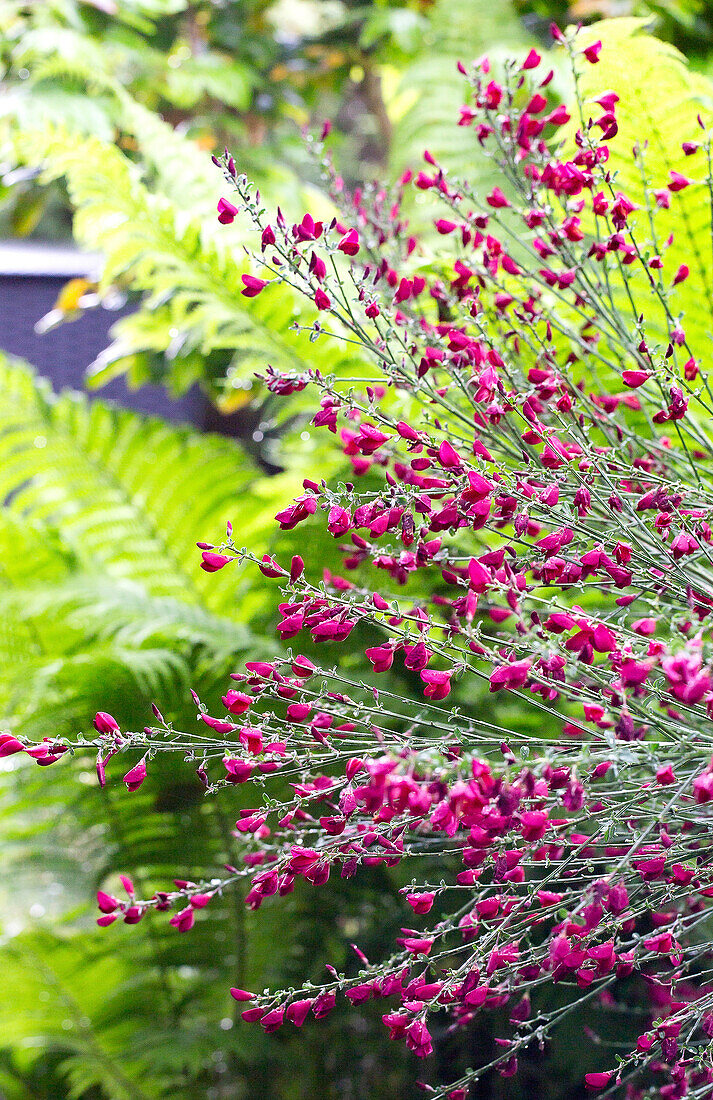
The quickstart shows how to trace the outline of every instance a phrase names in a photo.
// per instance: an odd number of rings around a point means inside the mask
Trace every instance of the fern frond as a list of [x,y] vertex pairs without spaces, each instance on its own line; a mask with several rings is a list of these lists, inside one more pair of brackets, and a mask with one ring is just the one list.
[[260,476],[242,450],[228,439],[204,435],[94,401],[72,391],[57,396],[25,366],[0,359],[0,500],[5,500],[9,515],[54,526],[60,533],[64,552],[74,556],[86,569],[105,570],[113,579],[139,581],[152,594],[207,602],[208,606],[221,607],[234,582],[220,575],[210,579],[200,570],[194,537],[216,538],[229,518],[239,524],[241,503],[249,505],[245,489]]
[[[444,0],[436,0],[429,10],[428,26],[415,57],[401,74],[389,106],[394,122],[391,162],[392,171],[399,174],[405,167],[420,168],[425,148],[456,177],[466,176],[473,187],[490,189],[494,176],[490,162],[483,156],[471,131],[456,127],[460,107],[467,99],[467,83],[457,69],[459,60],[466,65],[486,51],[490,57],[511,56],[519,50],[527,51],[532,42],[516,16],[511,0],[471,0],[466,4],[455,5]],[[418,207],[410,212],[418,223]]]
[[[204,436],[70,393],[57,396],[25,366],[0,361],[0,497],[6,504],[0,511],[0,720],[30,737],[43,737],[49,725],[58,736],[86,728],[96,709],[115,709],[123,722],[140,728],[149,717],[149,703],[162,697],[169,712],[185,713],[189,686],[212,691],[235,655],[260,651],[260,644],[245,624],[249,606],[236,607],[234,594],[240,578],[231,569],[210,577],[202,571],[194,540],[196,531],[211,540],[220,537],[228,518],[266,548],[270,521],[283,498],[296,490],[290,477],[266,484],[237,445],[221,437]],[[262,616],[271,593],[252,593],[249,614]]]
[[[668,286],[681,263],[690,268],[690,278],[671,291],[670,308],[674,317],[684,313],[687,340],[697,356],[707,356],[713,331],[713,240],[711,236],[711,199],[706,181],[707,171],[703,151],[688,158],[682,150],[682,142],[699,140],[702,132],[696,118],[700,114],[706,129],[713,123],[713,83],[703,75],[690,70],[685,58],[672,46],[648,34],[646,20],[625,18],[606,20],[579,32],[578,42],[583,46],[599,38],[604,45],[597,66],[585,66],[580,76],[580,93],[584,101],[585,121],[602,113],[592,100],[604,89],[612,89],[620,96],[617,106],[618,135],[609,143],[613,188],[623,190],[640,208],[630,219],[640,239],[652,239],[646,206],[654,210],[655,237],[650,249],[663,255]],[[671,327],[649,286],[640,280],[635,292],[651,323],[657,315],[664,345]],[[670,209],[659,209],[653,191],[666,188],[672,169],[696,181],[691,187],[670,194]],[[640,146],[643,134],[647,136],[639,164],[631,153],[634,146]],[[666,243],[670,233],[674,235],[670,248]]]
[[[147,311],[170,300],[174,344],[178,333],[204,357],[229,349],[231,357],[228,385],[248,380],[268,363],[290,370],[317,367],[327,374],[356,365],[348,344],[335,352],[334,344],[311,343],[307,335],[294,329],[295,324],[310,326],[315,311],[283,286],[272,287],[247,306],[240,277],[246,266],[235,257],[235,235],[220,239],[180,204],[152,191],[140,180],[138,170],[117,147],[92,137],[84,139],[66,130],[52,128],[15,134],[14,150],[18,161],[43,165],[45,181],[65,177],[75,213],[75,236],[80,243],[105,255],[102,287],[122,281],[146,296]],[[105,380],[122,368],[125,359],[140,349],[130,343],[131,321],[116,326],[116,340],[105,356],[95,378]]]

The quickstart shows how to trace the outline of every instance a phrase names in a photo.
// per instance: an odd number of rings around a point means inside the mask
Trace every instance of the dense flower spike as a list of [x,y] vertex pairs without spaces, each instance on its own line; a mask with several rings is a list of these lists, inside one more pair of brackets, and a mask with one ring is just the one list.
[[[587,1074],[582,1085],[594,1092],[624,1089],[627,1096],[711,1097],[713,996],[707,962],[712,876],[709,803],[713,803],[713,584],[713,471],[706,425],[713,411],[705,365],[696,361],[670,294],[691,275],[686,264],[670,271],[655,219],[691,181],[678,172],[648,182],[652,200],[645,208],[621,191],[607,169],[610,143],[617,141],[616,94],[604,90],[584,111],[563,147],[556,144],[571,110],[548,99],[551,75],[535,50],[497,77],[486,59],[471,68],[472,95],[459,120],[502,168],[502,185],[477,195],[426,154],[424,171],[405,175],[394,195],[382,188],[348,197],[327,156],[324,166],[343,221],[286,223],[279,210],[268,223],[250,183],[225,168],[237,205],[221,200],[220,219],[252,218],[260,277],[242,276],[247,297],[284,278],[313,304],[311,339],[344,338],[363,352],[365,381],[264,372],[273,394],[313,393],[312,424],[343,453],[351,478],[335,485],[309,480],[275,517],[283,532],[321,524],[342,552],[341,574],[318,570],[308,554],[283,561],[239,547],[231,533],[220,547],[198,544],[208,573],[239,560],[281,591],[278,655],[234,672],[217,717],[195,696],[199,730],[179,735],[161,718],[139,733],[123,732],[107,713],[95,717],[100,783],[118,751],[144,755],[123,778],[131,790],[141,785],[154,753],[179,750],[191,761],[208,792],[229,800],[234,784],[256,793],[234,822],[243,862],[207,884],[182,881],[141,901],[125,879],[127,900],[99,891],[100,924],[137,922],[150,910],[175,910],[169,923],[187,933],[213,894],[244,881],[247,907],[278,903],[299,881],[328,891],[331,876],[353,877],[362,866],[412,866],[413,881],[402,890],[405,926],[387,958],[362,964],[356,976],[330,968],[320,985],[258,994],[232,989],[245,1021],[269,1031],[327,1016],[338,1002],[380,1001],[388,1034],[420,1058],[429,1057],[443,1024],[465,1028],[480,1013],[507,1008],[495,1058],[429,1094],[464,1100],[471,1084],[492,1069],[511,1077],[525,1048],[543,1041],[570,1011],[595,999],[606,1012],[636,1004],[644,1025],[636,1046]],[[400,210],[400,192],[410,184],[432,195],[442,262],[428,275]],[[586,46],[554,29],[576,69],[599,61],[601,42]],[[67,747],[45,742],[31,748],[4,734],[0,756],[26,751],[48,764]],[[521,729],[510,720],[515,699],[535,717]],[[356,644],[363,646],[365,672],[353,672]]]

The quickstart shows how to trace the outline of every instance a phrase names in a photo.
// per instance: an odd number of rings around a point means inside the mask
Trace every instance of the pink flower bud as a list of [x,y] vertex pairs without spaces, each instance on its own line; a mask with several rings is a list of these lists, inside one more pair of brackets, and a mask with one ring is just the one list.
[[686,280],[690,273],[688,265],[684,264],[681,264],[678,269],[673,279],[673,284],[674,286],[678,285]]
[[509,207],[511,204],[499,187],[495,187],[492,191],[486,198],[487,204],[493,208],[497,209]]
[[428,698],[439,700],[445,698],[450,692],[451,688],[450,679],[453,674],[454,670],[439,671],[435,670],[423,669],[420,674],[422,681],[427,685],[424,691],[424,695]]
[[347,763],[345,770],[346,777],[350,782],[354,777],[355,775],[366,768],[363,760],[356,758],[352,758]]
[[190,930],[193,926],[195,919],[195,911],[189,906],[188,906],[176,914],[169,920],[169,924],[176,928],[179,932],[185,932]]
[[100,733],[107,734],[119,731],[119,727],[116,721],[111,715],[106,712],[97,712],[93,721],[95,729]]
[[406,899],[413,909],[416,914],[424,914],[429,912],[433,905],[435,895],[430,892],[425,892],[421,893],[413,893],[407,894]]
[[536,68],[541,63],[541,56],[533,47],[529,52],[521,67],[525,71]]
[[295,676],[305,679],[310,677],[315,672],[315,666],[311,660],[304,656],[299,655],[292,661],[292,670]]
[[288,706],[286,713],[288,720],[295,722],[302,722],[310,715],[312,708],[311,704],[307,703],[293,703]]
[[375,672],[381,672],[388,671],[393,664],[394,650],[391,646],[385,645],[368,648],[365,652],[366,657],[372,664]]
[[588,1090],[595,1091],[604,1090],[613,1076],[612,1072],[593,1072],[585,1075],[585,1083]]
[[302,999],[294,1002],[288,1006],[285,1015],[287,1019],[297,1027],[302,1026],[314,1002],[312,999]]
[[592,64],[598,63],[602,47],[602,41],[597,41],[584,49],[582,52],[586,59]]
[[497,667],[490,675],[490,691],[492,692],[504,689],[510,690],[521,686],[526,682],[532,662],[528,659]]
[[119,877],[122,884],[129,897],[133,897],[135,893],[134,885],[130,877],[124,875],[120,875]]
[[651,377],[651,373],[643,370],[631,369],[622,371],[622,380],[627,387],[636,388],[642,385]]
[[277,564],[273,558],[268,555],[263,555],[262,562],[259,566],[260,572],[265,576],[272,579],[278,578],[283,576],[284,572]]
[[439,463],[446,469],[454,469],[458,470],[462,468],[463,463],[459,454],[447,440],[441,442],[439,449]]
[[251,705],[252,701],[250,697],[234,689],[230,689],[225,696],[221,697],[222,702],[228,712],[235,715],[239,715],[245,713]]
[[197,717],[218,734],[225,734],[234,732],[238,727],[230,722],[215,718],[206,714],[202,713]]
[[224,757],[223,763],[228,773],[228,781],[235,783],[244,783],[250,778],[255,764],[252,763],[228,757]]
[[278,1008],[269,1012],[262,1016],[260,1022],[266,1033],[271,1033],[275,1031],[282,1025],[284,1018],[284,1008]]
[[675,170],[670,170],[668,188],[672,192],[678,192],[686,188],[691,185],[693,181]]

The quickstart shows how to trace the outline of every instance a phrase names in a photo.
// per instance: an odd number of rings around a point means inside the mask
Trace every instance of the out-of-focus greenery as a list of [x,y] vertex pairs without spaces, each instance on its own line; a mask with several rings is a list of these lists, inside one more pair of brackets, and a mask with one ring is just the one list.
[[[400,5],[353,10],[345,4],[279,4],[250,0],[220,4],[131,0],[93,5],[72,0],[24,4],[0,0],[0,50],[6,67],[0,100],[6,232],[51,234],[76,211],[75,240],[108,256],[100,294],[113,284],[143,305],[117,327],[114,341],[92,376],[97,384],[124,370],[133,386],[166,379],[180,393],[199,378],[227,410],[244,403],[256,365],[287,355],[298,365],[301,357],[288,326],[300,313],[283,293],[269,297],[268,316],[261,321],[262,308],[247,310],[240,294],[240,230],[217,226],[215,207],[224,185],[208,154],[228,143],[237,151],[241,169],[260,180],[264,195],[296,216],[317,203],[315,193],[296,182],[294,169],[306,166],[297,122],[305,123],[326,82],[331,91],[322,108],[336,108],[357,64],[387,39],[396,46],[419,15],[418,9]],[[63,307],[72,318],[90,298],[86,296]],[[359,43],[367,34],[368,50]]]
[[[110,141],[116,138],[132,150],[131,135],[122,135],[114,98],[102,90],[87,99],[82,70],[120,82],[132,97],[211,152],[226,143],[238,149],[249,174],[267,175],[288,158],[303,163],[298,127],[306,123],[315,108],[323,118],[342,111],[339,133],[350,120],[355,142],[346,151],[352,161],[365,156],[380,164],[386,151],[379,127],[385,120],[379,100],[375,64],[384,60],[397,61],[417,48],[429,3],[425,0],[231,0],[0,0],[0,54],[5,72],[1,100],[5,111],[17,115],[24,126],[51,120]],[[9,203],[10,227],[20,234],[34,228],[45,210],[47,196],[33,188],[30,180],[13,179]],[[361,99],[361,109],[349,110],[351,97]],[[46,220],[40,226],[44,237],[50,228]]]
[[571,24],[587,24],[619,17],[639,17],[647,19],[658,38],[673,44],[686,55],[693,67],[709,71],[713,49],[713,3],[709,0],[514,0],[517,11],[531,28],[544,35],[551,21],[562,27]]
[[[670,291],[666,312],[644,277],[630,281],[630,292],[643,303],[651,322],[658,320],[663,348],[676,316],[686,315],[686,340],[694,355],[703,360],[708,354],[713,316],[713,258],[710,235],[711,199],[705,179],[706,167],[703,149],[686,156],[681,143],[690,142],[695,146],[703,134],[697,116],[707,130],[713,123],[713,84],[708,77],[691,69],[677,49],[647,33],[645,21],[633,18],[602,22],[581,32],[582,43],[601,39],[603,47],[598,65],[584,66],[579,83],[586,117],[595,110],[594,99],[602,88],[615,90],[620,97],[617,107],[618,135],[611,144],[609,164],[618,186],[640,207],[635,217],[650,235],[648,211],[655,211],[654,234],[658,250],[665,253],[669,280],[683,263],[689,268],[690,276]],[[687,188],[669,193],[669,208],[658,208],[654,191],[667,188],[672,170],[693,181]],[[575,111],[569,135],[571,141],[579,118]],[[626,57],[626,74],[621,58]],[[644,178],[654,184],[645,186]]]

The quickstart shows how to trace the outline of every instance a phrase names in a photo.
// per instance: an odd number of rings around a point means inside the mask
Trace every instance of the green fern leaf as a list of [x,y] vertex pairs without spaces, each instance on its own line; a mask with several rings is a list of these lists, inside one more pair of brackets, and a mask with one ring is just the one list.
[[[467,100],[468,84],[456,68],[459,61],[466,65],[485,52],[495,59],[527,51],[532,42],[517,18],[511,0],[503,0],[496,4],[483,0],[471,0],[468,4],[454,5],[443,0],[436,0],[429,12],[428,26],[415,57],[401,74],[389,104],[394,126],[390,165],[394,173],[421,166],[425,148],[456,177],[466,177],[475,189],[490,189],[495,176],[491,163],[482,155],[471,130],[457,128],[460,107]],[[422,229],[417,205],[412,204],[411,219]]]
[[[630,220],[639,238],[664,257],[666,286],[683,262],[690,268],[690,278],[671,291],[670,308],[674,318],[683,313],[687,339],[697,357],[707,355],[713,330],[713,237],[711,231],[711,200],[706,180],[708,174],[703,151],[687,158],[682,149],[682,142],[699,140],[702,132],[696,118],[700,114],[706,129],[713,123],[713,82],[688,68],[686,60],[675,48],[646,33],[646,21],[624,18],[603,21],[578,33],[578,44],[584,46],[600,38],[603,44],[599,64],[583,66],[579,81],[585,120],[602,112],[592,101],[605,89],[614,90],[620,97],[617,107],[618,134],[610,143],[609,167],[614,175],[614,187],[627,193],[640,208]],[[653,323],[657,317],[664,344],[671,326],[651,289],[641,279],[635,289],[637,305]],[[694,185],[670,195],[670,209],[658,209],[653,191],[667,187],[671,170],[695,180]],[[632,156],[633,147],[640,144],[643,134],[647,139],[640,163]],[[646,207],[655,210],[653,234]],[[669,248],[665,245],[670,233],[674,238]]]

